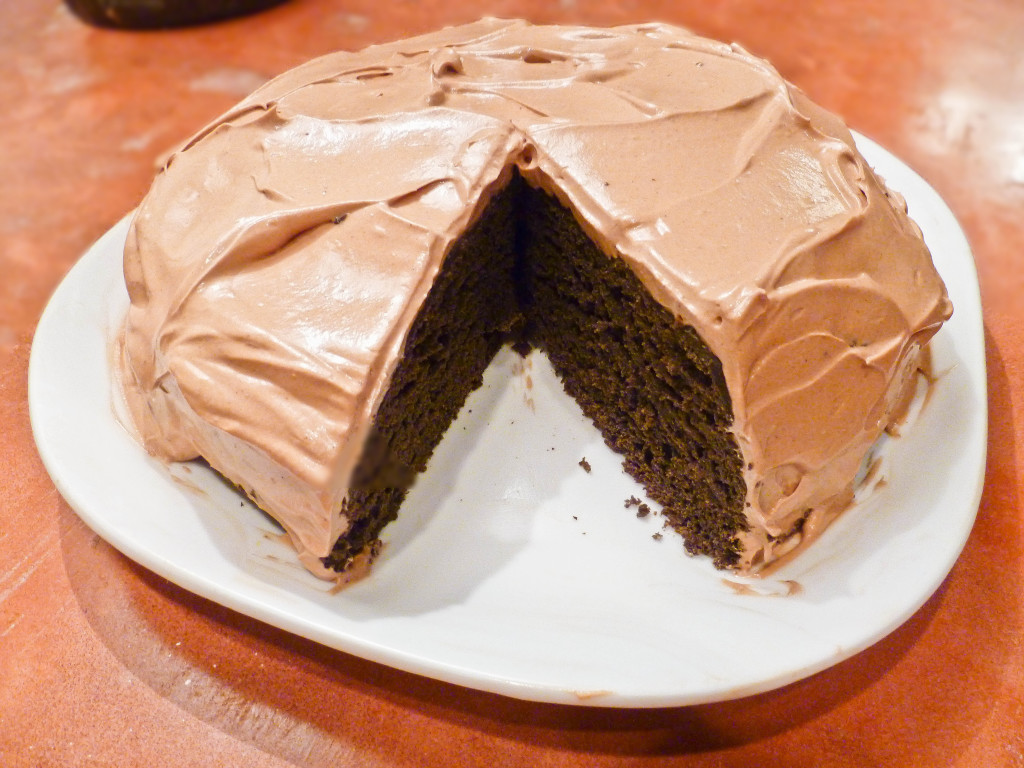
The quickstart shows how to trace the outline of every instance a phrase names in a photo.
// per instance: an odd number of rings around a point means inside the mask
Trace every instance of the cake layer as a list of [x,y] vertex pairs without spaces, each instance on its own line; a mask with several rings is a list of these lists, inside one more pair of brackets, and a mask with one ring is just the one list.
[[486,20],[426,36],[315,60],[275,79],[199,133],[169,158],[135,217],[124,258],[131,303],[126,328],[124,383],[133,418],[149,451],[171,461],[202,455],[286,526],[305,561],[315,568],[353,524],[345,510],[355,472],[397,368],[409,349],[408,336],[456,244],[516,174],[558,200],[600,252],[631,273],[652,301],[694,334],[720,367],[743,484],[744,529],[734,545],[736,566],[750,569],[772,559],[788,534],[823,523],[845,502],[864,453],[898,414],[922,347],[951,311],[944,289],[906,207],[868,169],[842,122],[815,106],[764,62],[739,49],[658,24],[614,28],[538,27],[519,21]]
[[345,571],[354,557],[372,547],[384,525],[393,520],[416,474],[425,470],[430,456],[461,409],[469,393],[480,386],[487,365],[520,322],[520,310],[516,296],[518,184],[510,184],[492,199],[478,221],[453,246],[404,342],[403,355],[390,378],[341,510],[351,526],[336,543],[324,564],[330,569]]
[[624,468],[645,487],[648,496],[661,504],[666,521],[683,535],[689,552],[711,556],[719,566],[735,566],[741,554],[737,534],[749,530],[744,513],[745,492],[741,454],[731,430],[732,410],[720,364],[694,330],[652,299],[621,259],[609,257],[587,238],[572,215],[554,198],[538,190],[525,195],[522,214],[525,236],[522,249],[527,279],[527,339],[548,355],[566,390],[601,431],[608,446],[624,456]]

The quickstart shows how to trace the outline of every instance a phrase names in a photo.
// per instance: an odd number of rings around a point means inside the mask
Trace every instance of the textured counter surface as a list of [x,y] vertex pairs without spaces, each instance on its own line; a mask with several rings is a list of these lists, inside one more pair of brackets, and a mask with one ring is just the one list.
[[[88,28],[53,1],[6,0],[0,8],[0,171],[0,418],[3,470],[0,474],[0,764],[13,766],[160,765],[180,766],[679,765],[893,765],[1024,766],[1024,520],[1020,498],[1024,469],[1024,312],[1019,301],[1024,282],[1024,9],[1013,0],[899,4],[724,1],[709,3],[629,2],[370,3],[363,0],[296,0],[248,19],[175,32],[133,33]],[[60,498],[35,452],[28,420],[26,376],[33,330],[47,298],[80,254],[141,198],[161,154],[271,76],[322,52],[354,48],[473,19],[483,14],[602,25],[662,19],[744,46],[771,59],[784,75],[919,171],[945,197],[967,232],[978,264],[986,326],[991,424],[986,486],[976,526],[962,557],[940,589],[910,621],[879,644],[827,671],[772,693],[715,705],[635,712],[535,705],[462,689],[396,671],[319,647],[201,600],[134,565],[93,534]]]

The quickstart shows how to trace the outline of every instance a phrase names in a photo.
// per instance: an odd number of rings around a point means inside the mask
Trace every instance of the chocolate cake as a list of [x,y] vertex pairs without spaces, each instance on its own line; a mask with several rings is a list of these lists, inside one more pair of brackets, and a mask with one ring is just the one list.
[[693,553],[707,555],[720,567],[755,571],[828,522],[848,502],[857,471],[874,441],[902,412],[927,343],[952,309],[907,207],[868,168],[844,125],[783,80],[768,64],[739,49],[657,23],[616,28],[548,27],[490,19],[413,39],[318,59],[276,78],[196,135],[168,160],[134,218],[124,256],[130,298],[121,375],[133,419],[147,450],[169,461],[203,457],[285,527],[307,568],[330,579],[362,572],[379,549],[379,533],[399,512],[403,498],[498,349],[505,343],[546,353],[563,383]]

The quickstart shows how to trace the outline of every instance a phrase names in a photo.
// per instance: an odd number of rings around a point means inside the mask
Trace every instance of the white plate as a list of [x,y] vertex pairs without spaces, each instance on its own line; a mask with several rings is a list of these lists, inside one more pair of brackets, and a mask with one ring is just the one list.
[[[87,252],[56,291],[37,328],[30,366],[30,413],[40,455],[62,494],[89,526],[126,555],[174,583],[245,614],[332,647],[405,670],[475,688],[537,701],[628,707],[680,705],[739,697],[786,684],[843,660],[881,638],[905,621],[938,587],[959,554],[971,529],[981,493],[986,445],[986,391],[983,332],[977,279],[968,245],[950,210],[923,180],[874,143],[859,140],[865,155],[892,186],[906,196],[954,300],[955,315],[932,342],[938,383],[910,431],[885,445],[885,482],[874,489],[796,560],[769,578],[743,581],[714,570],[707,560],[687,557],[674,533],[655,540],[661,518],[637,519],[623,501],[640,491],[558,384],[542,356],[499,355],[407,501],[371,577],[339,593],[299,568],[274,524],[199,464],[162,465],[150,459],[119,424],[111,384],[111,346],[127,304],[120,265],[127,220],[117,225]],[[578,466],[585,456],[593,472]]]

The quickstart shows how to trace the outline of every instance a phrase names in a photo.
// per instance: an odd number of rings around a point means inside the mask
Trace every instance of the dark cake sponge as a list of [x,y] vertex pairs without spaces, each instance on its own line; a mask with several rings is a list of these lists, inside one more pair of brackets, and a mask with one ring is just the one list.
[[625,263],[604,253],[587,237],[572,214],[553,197],[524,183],[518,174],[451,249],[407,338],[405,350],[376,416],[373,435],[356,471],[356,480],[342,510],[353,522],[323,563],[342,572],[396,515],[416,473],[424,471],[430,456],[502,343],[510,342],[522,353],[535,346],[547,354],[567,391],[600,430],[608,446],[624,456],[624,469],[644,486],[650,498],[661,503],[668,524],[682,534],[688,552],[711,556],[718,567],[733,565],[740,555],[735,535],[746,527],[741,456],[731,432],[731,406],[719,363],[695,331],[655,301]]

